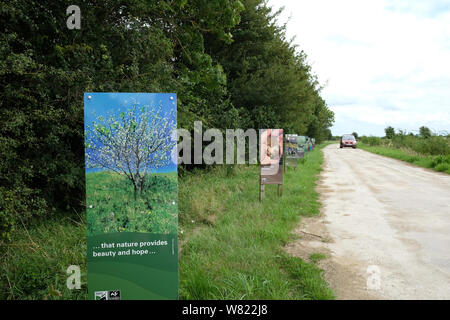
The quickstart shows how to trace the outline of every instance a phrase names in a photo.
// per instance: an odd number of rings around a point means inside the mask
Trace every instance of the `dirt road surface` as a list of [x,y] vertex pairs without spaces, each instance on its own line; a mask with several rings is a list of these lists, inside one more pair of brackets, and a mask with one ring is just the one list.
[[404,162],[377,155],[358,149],[340,149],[338,145],[330,145],[323,149],[325,158],[324,167],[317,190],[321,194],[322,210],[320,217],[304,219],[296,231],[300,239],[285,248],[288,252],[306,259],[313,253],[322,253],[329,258],[319,261],[319,266],[325,270],[325,278],[336,293],[338,299],[450,299],[450,176],[414,166]]

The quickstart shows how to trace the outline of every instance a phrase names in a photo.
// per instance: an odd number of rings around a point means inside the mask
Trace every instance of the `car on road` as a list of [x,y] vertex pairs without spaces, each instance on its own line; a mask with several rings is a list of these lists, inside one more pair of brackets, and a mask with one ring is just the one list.
[[346,134],[342,136],[340,140],[340,148],[349,147],[351,147],[355,149],[357,147],[357,143],[356,139],[353,135],[349,134]]

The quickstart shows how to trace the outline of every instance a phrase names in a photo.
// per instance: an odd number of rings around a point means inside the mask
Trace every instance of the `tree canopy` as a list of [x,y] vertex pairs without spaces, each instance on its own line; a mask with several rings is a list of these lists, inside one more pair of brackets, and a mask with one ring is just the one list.
[[389,126],[384,129],[386,138],[391,139],[395,136],[395,129],[391,126]]
[[432,133],[431,135],[431,131],[428,127],[424,126],[421,126],[419,129],[420,136],[426,138],[427,138],[431,137]]

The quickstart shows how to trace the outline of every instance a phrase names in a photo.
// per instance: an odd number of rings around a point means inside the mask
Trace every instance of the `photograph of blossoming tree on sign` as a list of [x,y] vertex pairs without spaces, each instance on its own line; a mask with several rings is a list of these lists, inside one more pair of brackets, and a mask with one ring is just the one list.
[[120,232],[140,232],[166,234],[177,232],[177,168],[172,159],[176,152],[176,143],[173,132],[176,128],[176,98],[174,94],[116,93],[87,93],[85,97],[85,144],[87,231],[89,235]]

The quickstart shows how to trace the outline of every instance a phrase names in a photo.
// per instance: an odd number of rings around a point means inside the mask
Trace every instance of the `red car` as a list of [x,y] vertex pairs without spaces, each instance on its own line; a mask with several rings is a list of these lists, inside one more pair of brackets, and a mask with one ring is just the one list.
[[351,147],[355,149],[357,146],[357,142],[354,136],[350,134],[345,134],[347,135],[343,135],[340,140],[340,148],[347,147]]

